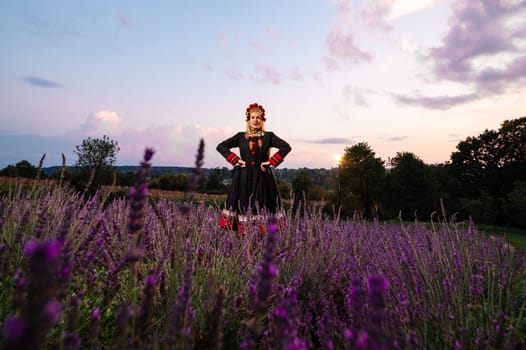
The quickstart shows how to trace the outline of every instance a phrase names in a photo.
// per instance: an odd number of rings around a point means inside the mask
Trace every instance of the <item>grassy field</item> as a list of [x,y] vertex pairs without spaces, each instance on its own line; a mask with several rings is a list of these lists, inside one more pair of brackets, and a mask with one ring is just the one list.
[[522,250],[526,250],[526,229],[515,228],[495,226],[489,225],[479,224],[481,225],[477,225],[478,229],[483,232],[487,234],[496,234],[504,237],[511,245],[517,249]]
[[105,189],[92,198],[86,199],[70,188],[52,183],[26,183],[2,189],[0,203],[0,319],[4,331],[0,333],[0,348],[160,348],[341,349],[483,349],[524,348],[526,329],[524,287],[526,256],[503,238],[520,231],[491,227],[476,227],[466,222],[381,222],[326,217],[320,210],[294,216],[290,210],[284,220],[254,221],[243,234],[219,228],[219,207],[207,204],[209,197],[182,203],[175,194],[160,193],[150,201],[144,171],[133,188]]
[[[503,236],[514,248],[521,250],[526,250],[526,229],[481,224],[477,224],[477,229],[487,234]],[[0,185],[7,185],[22,184],[28,186],[33,186],[38,182],[46,184],[57,182],[54,180],[43,180],[20,178],[4,177],[0,176]],[[150,196],[159,199],[161,198],[179,200],[185,200],[185,193],[180,191],[170,191],[155,189],[150,189]],[[204,200],[207,204],[218,205],[226,200],[226,195],[222,195],[195,193],[192,200],[199,201]],[[108,186],[107,189],[110,193],[128,193],[128,187],[116,186]],[[292,201],[288,200],[282,200],[285,205],[290,205]]]

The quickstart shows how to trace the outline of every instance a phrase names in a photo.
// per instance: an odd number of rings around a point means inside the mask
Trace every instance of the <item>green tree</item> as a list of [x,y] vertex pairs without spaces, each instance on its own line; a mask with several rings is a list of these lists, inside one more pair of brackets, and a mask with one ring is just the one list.
[[175,174],[169,173],[171,174],[164,174],[158,178],[160,189],[164,190],[177,191],[184,191],[188,188],[188,184],[190,179],[190,175],[183,173]]
[[18,176],[28,178],[34,178],[37,176],[38,170],[35,166],[33,166],[30,162],[26,160],[23,160],[15,164],[17,170]]
[[[306,171],[300,170],[297,174],[292,181],[293,202],[293,206],[296,210],[299,206],[299,202],[304,202],[304,198],[307,198],[309,193],[309,189],[312,185],[312,183],[308,176]],[[307,203],[303,203],[304,205]]]
[[281,198],[289,200],[291,196],[291,190],[292,188],[290,184],[286,181],[280,180],[278,178],[277,183],[278,188]]
[[215,194],[224,193],[226,187],[223,183],[223,173],[221,168],[214,168],[209,171],[206,179],[205,188],[206,192]]
[[401,212],[403,219],[413,219],[415,215],[426,218],[427,219],[433,210],[433,201],[436,190],[430,168],[417,156],[410,152],[398,152],[389,162],[392,167],[388,175],[389,200],[383,202],[395,213]]
[[0,176],[12,177],[16,177],[19,176],[17,167],[14,165],[11,164],[9,165],[0,171]]
[[111,139],[105,134],[102,139],[89,137],[83,140],[81,144],[76,146],[74,153],[79,157],[75,164],[76,168],[76,172],[72,177],[71,182],[77,190],[88,190],[92,194],[99,186],[111,184],[116,177],[114,166],[116,160],[116,156],[120,149],[117,141]]
[[81,144],[76,146],[74,153],[79,157],[75,165],[78,167],[83,168],[95,169],[97,171],[113,167],[116,160],[116,156],[120,149],[117,142],[104,135],[102,139],[89,137],[83,140]]
[[[503,209],[503,204],[506,200],[506,196],[513,190],[513,185],[516,180],[526,180],[526,117],[504,121],[498,131],[486,130],[477,137],[469,137],[457,145],[457,150],[451,154],[451,165],[455,177],[459,179],[464,190],[465,203],[475,202],[483,198],[484,203],[489,202],[494,204],[487,207],[482,216],[492,223],[503,224],[509,219],[507,211]],[[463,210],[468,214],[471,208],[467,207]]]
[[370,218],[373,211],[380,203],[379,201],[385,175],[384,161],[380,158],[375,157],[375,153],[366,142],[361,142],[350,147],[346,147],[344,155],[340,162],[340,190],[342,213],[348,215],[356,211],[362,212],[366,218]]
[[507,196],[505,204],[505,208],[509,214],[513,224],[522,227],[526,227],[526,181],[521,180],[517,180],[514,184],[513,189]]
[[310,201],[320,201],[326,199],[327,199],[327,193],[320,185],[314,184],[309,187],[308,191],[308,195],[307,199]]

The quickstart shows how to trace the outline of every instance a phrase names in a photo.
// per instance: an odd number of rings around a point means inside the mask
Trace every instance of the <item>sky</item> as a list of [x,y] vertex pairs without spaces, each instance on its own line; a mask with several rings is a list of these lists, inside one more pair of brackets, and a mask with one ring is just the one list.
[[412,152],[427,164],[447,162],[459,142],[488,130],[498,130],[503,121],[526,116],[526,0],[270,0],[148,1],[1,0],[0,5],[0,168],[26,159],[36,166],[45,152],[44,166],[61,165],[63,152],[68,166],[76,163],[75,147],[88,137],[101,138],[106,135],[120,144],[116,165],[138,165],[147,146],[157,150],[151,162],[155,166],[193,166],[200,138],[205,140],[204,168],[230,166],[215,149],[218,143],[245,128],[245,108],[254,101],[266,107],[266,128],[291,144],[292,150],[280,168],[329,168],[337,166],[336,156],[358,142],[367,142],[376,155],[386,161],[400,152]]

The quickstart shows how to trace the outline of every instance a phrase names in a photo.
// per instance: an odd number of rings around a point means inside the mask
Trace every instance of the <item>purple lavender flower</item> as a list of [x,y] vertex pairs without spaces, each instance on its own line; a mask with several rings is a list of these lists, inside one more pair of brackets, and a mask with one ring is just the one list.
[[362,330],[358,332],[358,333],[356,341],[356,345],[358,348],[359,349],[365,349],[368,347],[369,343],[369,335],[366,331]]
[[5,206],[6,206],[4,201],[2,200],[0,200],[0,229],[2,229],[4,225],[5,220],[4,216]]
[[39,179],[41,175],[43,166],[44,160],[46,156],[46,153],[44,153],[41,158],[38,165],[36,178]]
[[167,328],[166,341],[169,347],[173,347],[177,345],[178,347],[191,348],[193,343],[192,332],[192,327],[195,316],[195,312],[191,306],[191,294],[193,282],[193,274],[194,270],[193,259],[194,257],[192,248],[189,239],[186,240],[186,267],[184,275],[184,281],[183,286],[179,287],[178,296],[173,305],[171,321]]
[[265,248],[263,256],[263,260],[261,264],[259,277],[257,282],[256,299],[254,305],[254,312],[259,313],[264,312],[268,306],[270,301],[269,298],[272,292],[274,278],[278,273],[278,268],[273,264],[275,247],[276,242],[275,231],[269,230],[266,239]]
[[98,308],[96,308],[92,310],[91,315],[92,320],[100,321],[101,319],[100,313],[100,309]]
[[223,284],[218,287],[216,298],[213,309],[209,318],[207,322],[207,336],[206,349],[220,349],[221,331],[221,324],[222,320],[225,297],[225,288]]
[[88,345],[87,343],[89,349],[98,349],[100,348],[99,343],[100,334],[99,333],[99,327],[101,319],[100,310],[99,308],[96,308],[92,310],[90,317],[91,321],[88,341]]
[[157,279],[156,277],[157,271],[153,270],[144,280],[143,291],[141,307],[137,324],[137,335],[135,338],[135,345],[137,348],[144,347],[143,341],[147,338],[147,331],[150,327],[151,321],[151,315],[154,303],[154,299],[155,287]]
[[303,348],[300,346],[305,346],[305,342],[300,338],[298,329],[300,324],[298,313],[297,296],[295,288],[287,288],[279,294],[283,294],[282,300],[274,309],[270,317],[272,334],[272,338],[271,347],[276,349]]
[[353,277],[349,289],[349,293],[347,298],[347,302],[349,306],[350,310],[349,312],[352,316],[352,324],[355,329],[360,329],[362,326],[362,311],[364,303],[364,293],[362,285],[362,280],[358,277]]
[[[205,144],[203,139],[200,139],[198,150],[196,155],[195,164],[194,168],[192,169],[192,173],[185,192],[185,202],[191,202],[194,198],[194,192],[198,190],[200,185],[200,182],[203,177],[203,171],[202,167],[204,163],[204,154]],[[181,203],[179,207],[182,214],[188,214],[190,208],[187,203]]]
[[19,339],[20,339],[24,336],[26,326],[24,320],[19,316],[14,316],[7,319],[5,323],[4,330],[6,338],[6,344],[15,344],[19,343]]
[[27,243],[24,247],[24,254],[31,259],[39,260],[48,263],[52,263],[56,261],[59,255],[62,244],[59,240],[55,240],[49,242],[31,241]]
[[126,262],[133,264],[142,258],[143,254],[141,246],[144,223],[144,208],[146,204],[146,197],[148,194],[148,180],[151,166],[149,162],[153,156],[154,150],[148,147],[145,151],[144,158],[138,171],[134,186],[130,190],[130,195],[132,199],[131,208],[128,219],[128,230],[130,235],[135,238],[135,243],[133,247],[131,247],[126,257]]
[[79,310],[81,302],[79,297],[74,293],[71,297],[68,310],[68,314],[66,326],[67,328],[64,334],[64,341],[63,339],[65,349],[77,349],[81,346],[81,341],[79,333]]
[[20,315],[20,320],[14,321],[13,327],[18,324],[23,324],[21,332],[11,331],[11,335],[7,336],[5,349],[26,348],[38,348],[44,341],[44,336],[49,328],[58,322],[61,311],[61,305],[56,301],[57,291],[57,273],[58,269],[57,258],[60,252],[61,242],[56,240],[47,242],[33,241],[28,242],[24,248],[24,253],[29,260],[28,281],[24,286],[27,296],[25,303],[21,306]]
[[385,278],[381,276],[373,276],[368,279],[369,291],[369,304],[371,308],[372,320],[375,325],[380,326],[382,321],[384,317],[384,308],[385,310],[384,294],[389,286],[389,282]]
[[144,156],[144,160],[145,162],[149,162],[152,158],[155,152],[156,151],[152,148],[146,148],[145,151]]

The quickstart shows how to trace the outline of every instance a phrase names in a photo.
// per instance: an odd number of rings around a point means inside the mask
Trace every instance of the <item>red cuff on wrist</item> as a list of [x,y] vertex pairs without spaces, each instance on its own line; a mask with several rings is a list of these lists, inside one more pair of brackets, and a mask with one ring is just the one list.
[[270,157],[269,160],[270,164],[275,167],[280,164],[283,160],[283,157],[278,153],[276,153]]
[[226,158],[227,161],[233,165],[236,165],[237,163],[240,159],[241,158],[234,153],[232,151]]

